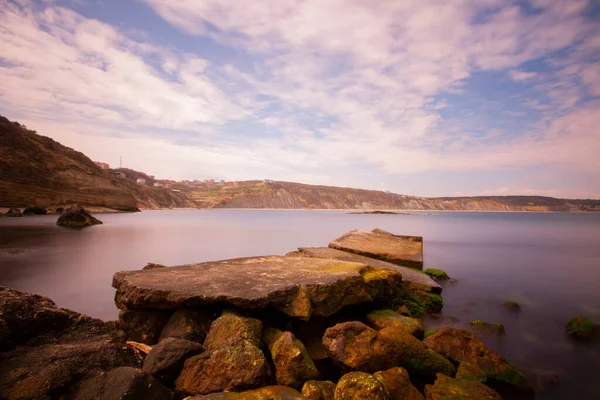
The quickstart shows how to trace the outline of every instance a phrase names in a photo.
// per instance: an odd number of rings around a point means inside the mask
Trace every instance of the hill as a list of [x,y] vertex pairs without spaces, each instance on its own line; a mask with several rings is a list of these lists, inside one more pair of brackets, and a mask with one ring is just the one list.
[[82,153],[67,147],[47,137],[40,135],[17,122],[12,122],[0,115],[0,206],[9,207],[22,207],[33,204],[43,207],[52,207],[75,203],[87,206],[107,208],[124,211],[134,211],[139,207],[146,208],[179,207],[186,205],[185,199],[177,197],[173,192],[158,188],[143,187],[128,179],[119,179],[113,171],[103,170]]

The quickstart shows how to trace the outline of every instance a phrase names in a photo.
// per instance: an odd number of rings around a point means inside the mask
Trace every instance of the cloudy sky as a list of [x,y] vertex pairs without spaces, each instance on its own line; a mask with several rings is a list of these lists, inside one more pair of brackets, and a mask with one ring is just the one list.
[[114,167],[122,155],[125,166],[167,179],[271,179],[388,190],[414,195],[537,194],[567,197],[600,197],[600,0],[563,0],[113,0],[0,1],[0,113]]

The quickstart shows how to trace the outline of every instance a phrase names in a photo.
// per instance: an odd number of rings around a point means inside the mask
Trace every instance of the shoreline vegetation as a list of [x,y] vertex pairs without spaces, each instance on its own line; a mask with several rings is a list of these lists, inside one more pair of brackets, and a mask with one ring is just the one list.
[[383,213],[412,211],[533,212],[600,212],[600,200],[561,199],[539,196],[422,197],[394,193],[387,191],[295,183],[268,179],[243,181],[188,180],[182,181],[162,180],[141,172],[126,168],[111,169],[107,164],[93,161],[82,153],[67,147],[24,126],[0,116],[0,207],[13,208],[24,208],[34,204],[48,210],[78,204],[93,212],[117,212],[162,209],[180,209],[345,210],[349,212]]

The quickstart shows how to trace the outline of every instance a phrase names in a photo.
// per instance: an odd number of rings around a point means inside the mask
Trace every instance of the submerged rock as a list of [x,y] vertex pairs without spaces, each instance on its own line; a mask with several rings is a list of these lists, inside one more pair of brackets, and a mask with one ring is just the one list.
[[163,340],[152,348],[145,360],[143,366],[143,371],[152,375],[165,384],[171,385],[179,375],[186,360],[202,352],[204,348],[198,343],[182,339],[168,338]]
[[503,400],[497,392],[481,383],[463,379],[454,379],[444,375],[438,374],[434,385],[425,385],[426,400]]
[[429,349],[420,341],[405,331],[392,328],[385,328],[379,331],[373,329],[360,322],[348,322],[335,325],[327,330],[323,338],[323,343],[330,357],[345,371],[362,371],[371,373],[399,366],[406,368],[411,375],[425,379],[433,379],[436,373],[440,372],[453,376],[456,368],[446,359],[439,354]]
[[497,322],[495,323],[490,323],[480,320],[471,320],[468,324],[471,329],[475,332],[482,335],[486,335],[505,336],[505,329],[503,325]]
[[137,368],[127,367],[120,367],[108,372],[101,372],[81,383],[75,392],[68,397],[73,400],[115,400],[128,399],[161,400],[173,400],[173,394],[171,390],[143,371]]
[[402,280],[402,275],[395,271],[373,267],[362,264],[320,259],[269,256],[237,259],[149,270],[121,272],[114,275],[113,284],[117,291],[115,300],[119,308],[143,308],[176,309],[190,307],[199,307],[215,304],[225,304],[247,310],[256,310],[274,308],[290,316],[308,320],[312,315],[321,316],[333,315],[346,306],[372,302],[397,296]]
[[417,269],[423,269],[423,238],[419,236],[404,236],[396,235],[379,229],[375,229],[371,231],[353,230],[336,239],[329,244],[329,247],[336,249],[366,256]]
[[23,210],[23,214],[26,215],[44,215],[48,213],[47,209],[33,205],[27,207]]
[[423,326],[419,320],[415,318],[407,317],[401,315],[391,310],[377,310],[368,314],[366,318],[370,326],[378,330],[388,328],[401,329],[418,338],[423,340],[424,330]]
[[311,380],[304,383],[302,388],[301,393],[307,400],[334,400],[334,395],[336,387],[336,384],[330,381],[320,381]]
[[596,337],[600,334],[600,325],[595,324],[587,318],[582,316],[577,316],[569,321],[566,327],[566,332],[568,336],[574,339],[585,340],[589,340]]
[[10,208],[4,215],[4,216],[9,217],[22,217],[23,215],[19,209],[15,208]]
[[269,382],[270,371],[268,363],[260,349],[246,341],[235,346],[227,346],[218,348],[187,359],[181,372],[175,383],[175,392],[183,397],[187,395],[204,394],[221,391],[241,391],[264,386]]
[[282,332],[272,328],[268,328],[265,333],[265,341],[268,346],[275,369],[275,376],[277,384],[296,388],[300,389],[305,381],[318,379],[320,374],[302,342],[297,339],[291,332]]
[[214,319],[213,315],[207,312],[201,310],[185,309],[176,311],[169,319],[160,335],[160,340],[167,338],[173,338],[184,339],[201,343],[204,341]]
[[504,303],[501,305],[501,308],[507,311],[515,313],[518,313],[522,311],[521,306],[516,302],[513,301],[509,301]]
[[94,217],[90,214],[82,207],[78,205],[74,205],[63,211],[57,221],[57,226],[74,227],[82,227],[94,225],[98,224],[102,224],[102,221]]
[[533,391],[526,379],[518,370],[503,357],[489,348],[471,332],[459,329],[447,327],[441,327],[435,334],[424,339],[423,343],[430,348],[453,362],[457,364],[464,362],[470,363],[469,374],[480,377],[485,376],[484,382],[493,387],[500,386],[521,392],[525,395],[533,395]]

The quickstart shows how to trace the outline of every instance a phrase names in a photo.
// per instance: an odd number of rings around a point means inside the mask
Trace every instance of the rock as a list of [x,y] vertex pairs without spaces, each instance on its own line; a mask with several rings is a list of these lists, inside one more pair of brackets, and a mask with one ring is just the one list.
[[72,384],[90,372],[97,370],[108,370],[122,366],[140,367],[142,358],[136,350],[112,339],[110,335],[99,335],[76,341],[61,339],[59,344],[47,344],[33,347],[21,346],[9,352],[2,354],[2,360],[0,364],[0,398],[6,400],[58,398],[60,393],[65,393]]
[[426,268],[423,272],[434,280],[439,283],[440,282],[448,281],[450,278],[446,272],[442,270],[438,269],[430,268]]
[[200,395],[186,398],[186,400],[307,400],[298,392],[291,388],[283,386],[268,386],[261,388],[238,393],[230,392],[222,392],[205,395]]
[[188,307],[196,308],[214,304],[224,304],[246,310],[276,309],[290,316],[307,320],[312,316],[331,316],[346,306],[372,302],[397,296],[402,277],[400,273],[390,270],[370,267],[363,264],[317,259],[270,256],[237,259],[149,270],[118,272],[113,279],[113,286],[117,289],[116,300],[118,308],[145,308],[178,309]]
[[171,337],[174,338],[184,339],[201,343],[204,341],[214,319],[213,315],[210,314],[201,310],[183,309],[175,312],[169,319],[167,323],[164,327],[160,335],[160,340]]
[[366,400],[392,400],[392,399],[384,384],[372,375],[364,372],[351,372],[344,375],[339,381],[336,387],[334,396],[335,400],[353,400],[357,399]]
[[559,386],[561,379],[560,374],[552,371],[541,371],[537,370],[539,371],[535,371],[537,387],[540,391],[549,391]]
[[426,400],[465,400],[469,399],[476,400],[503,400],[497,392],[481,383],[463,379],[454,379],[444,375],[438,374],[434,385],[425,385]]
[[443,306],[443,299],[441,295],[435,293],[419,292],[408,292],[403,301],[409,310],[412,317],[419,318],[432,313],[441,313]]
[[501,307],[503,309],[510,312],[517,313],[522,312],[521,307],[517,302],[511,301],[509,301],[502,304]]
[[217,318],[211,325],[208,333],[204,342],[204,347],[208,350],[210,350],[225,346],[233,346],[247,342],[257,347],[261,347],[261,338],[263,326],[262,321],[254,318],[244,317],[230,310],[225,310],[221,317]]
[[482,382],[482,383],[486,382],[487,378],[486,372],[478,366],[470,363],[466,361],[462,361],[459,365],[457,369],[456,378],[459,379],[467,379],[473,381]]
[[278,385],[288,386],[300,389],[305,381],[318,379],[320,374],[302,342],[295,337],[291,332],[283,332],[270,328],[265,331],[265,342],[267,343],[275,369],[275,378]]
[[173,400],[173,394],[171,390],[143,371],[137,368],[127,367],[120,367],[108,372],[102,372],[93,377],[82,382],[74,393],[68,397],[73,400],[120,400],[124,399],[157,400]]
[[78,205],[74,205],[63,211],[57,221],[57,226],[76,227],[82,227],[89,226],[97,224],[102,224],[102,221],[96,218],[91,215],[82,207]]
[[531,387],[524,376],[502,356],[490,349],[472,333],[464,330],[447,327],[441,327],[435,334],[424,339],[423,343],[431,349],[457,364],[464,362],[471,364],[471,371],[476,368],[480,370],[479,375],[485,375],[485,384],[495,387],[501,385],[521,392],[526,395],[533,394]]
[[424,330],[423,326],[419,320],[415,318],[407,317],[401,315],[391,310],[377,310],[370,313],[366,316],[369,325],[374,328],[379,330],[385,328],[401,329],[418,338],[423,340]]
[[471,329],[476,333],[483,335],[487,335],[504,336],[505,334],[505,329],[503,325],[497,322],[495,323],[488,323],[481,320],[471,320],[468,324]]
[[145,344],[133,341],[127,341],[126,344],[134,348],[135,348],[144,354],[149,354],[153,347],[146,344]]
[[413,385],[410,380],[408,372],[403,368],[396,367],[373,374],[374,377],[384,384],[392,400],[424,400],[423,396]]
[[202,352],[204,348],[198,343],[182,339],[170,338],[166,338],[152,348],[145,360],[143,366],[143,371],[153,376],[160,381],[169,386],[171,386],[180,373],[186,360]]
[[298,252],[295,252],[297,256],[313,258],[330,259],[351,262],[357,262],[372,266],[372,267],[396,270],[402,274],[404,288],[408,293],[417,292],[437,293],[438,294],[442,292],[442,287],[427,275],[413,269],[397,265],[396,264],[369,257],[327,247],[319,248],[298,248]]
[[170,313],[162,310],[126,309],[120,312],[119,317],[119,323],[121,327],[128,335],[131,340],[142,343],[152,345],[158,342],[162,331],[170,317]]
[[180,375],[175,382],[175,392],[183,398],[187,395],[204,394],[220,391],[241,391],[264,386],[269,382],[270,371],[268,363],[260,349],[246,341],[234,346],[226,346],[199,354],[186,360]]
[[26,207],[23,212],[24,215],[44,215],[48,213],[47,209],[33,205]]
[[4,216],[9,217],[22,217],[23,215],[19,209],[15,208],[10,208],[4,215]]
[[424,331],[424,338],[425,338],[432,335],[436,333],[437,330],[435,329],[429,329]]
[[568,336],[574,339],[583,340],[590,340],[596,336],[600,333],[600,326],[595,324],[587,318],[582,316],[577,316],[569,321],[566,327],[566,332]]
[[404,236],[396,235],[379,229],[375,229],[370,232],[361,230],[353,230],[336,239],[329,244],[329,247],[340,250],[390,262],[399,265],[421,270],[423,267],[423,238],[419,236]]
[[424,379],[433,379],[438,371],[450,375],[454,375],[455,369],[453,365],[443,357],[427,348],[423,343],[405,331],[392,328],[387,328],[377,331],[359,322],[348,322],[339,324],[327,329],[323,338],[323,342],[328,354],[343,371],[352,371],[375,372],[399,366],[406,368],[411,374]]
[[310,380],[304,383],[302,388],[301,393],[307,400],[334,400],[334,396],[336,384],[330,381],[320,381]]
[[412,315],[410,312],[410,311],[406,305],[401,305],[396,311],[398,314],[409,317],[412,317]]
[[143,266],[143,270],[149,270],[163,268],[167,268],[167,266],[160,264],[152,263],[148,263],[144,268]]

